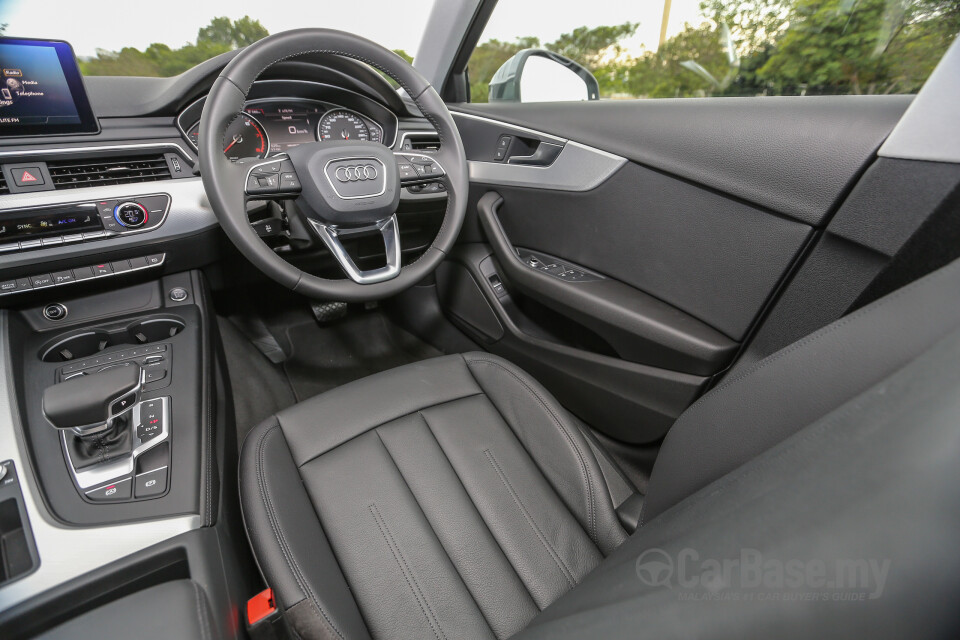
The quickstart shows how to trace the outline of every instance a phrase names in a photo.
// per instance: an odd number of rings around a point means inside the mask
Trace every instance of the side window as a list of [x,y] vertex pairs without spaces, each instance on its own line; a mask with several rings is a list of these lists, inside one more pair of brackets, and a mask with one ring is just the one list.
[[645,0],[641,2],[585,3],[580,0],[499,0],[468,63],[471,102],[538,102],[542,101],[730,96],[877,94],[916,93],[960,30],[960,3],[956,0]]

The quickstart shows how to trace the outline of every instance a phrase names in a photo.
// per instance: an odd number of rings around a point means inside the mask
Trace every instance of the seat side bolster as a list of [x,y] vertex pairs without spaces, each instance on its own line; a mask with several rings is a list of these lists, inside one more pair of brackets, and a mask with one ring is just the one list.
[[241,502],[247,534],[252,547],[257,550],[257,561],[267,585],[273,589],[279,604],[300,637],[326,637],[347,640],[370,637],[368,631],[314,509],[304,488],[297,467],[275,416],[253,429],[244,442],[240,459]]
[[916,357],[960,324],[960,261],[956,261],[775,353],[718,386],[685,411],[668,432],[653,469],[641,515],[642,524],[826,414]]
[[462,355],[467,368],[568,508],[604,555],[608,555],[627,539],[627,535],[618,519],[601,469],[575,418],[564,409],[540,384],[514,365],[503,359],[488,353],[473,352]]

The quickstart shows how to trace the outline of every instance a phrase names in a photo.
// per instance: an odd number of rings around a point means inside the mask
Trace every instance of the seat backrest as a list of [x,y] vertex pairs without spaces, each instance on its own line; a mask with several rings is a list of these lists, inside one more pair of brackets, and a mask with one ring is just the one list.
[[641,526],[676,503],[753,458],[875,384],[917,356],[960,325],[960,260],[868,305],[756,363],[706,394],[680,416],[666,437],[653,468],[640,520]]

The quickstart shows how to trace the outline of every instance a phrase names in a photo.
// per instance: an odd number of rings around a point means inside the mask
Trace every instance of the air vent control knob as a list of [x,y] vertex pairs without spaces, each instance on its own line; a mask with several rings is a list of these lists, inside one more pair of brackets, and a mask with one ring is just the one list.
[[114,217],[121,226],[129,228],[135,228],[140,227],[146,223],[148,219],[148,211],[144,206],[136,202],[124,202],[114,207]]

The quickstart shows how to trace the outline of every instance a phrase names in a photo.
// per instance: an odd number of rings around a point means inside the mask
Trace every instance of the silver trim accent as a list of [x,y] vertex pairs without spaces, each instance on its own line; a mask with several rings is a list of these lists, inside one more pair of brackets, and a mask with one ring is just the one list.
[[[50,154],[81,153],[89,151],[109,151],[133,149],[164,148],[174,148],[180,151],[185,158],[190,158],[190,154],[177,143],[173,142],[157,143],[114,144],[99,146],[56,147],[52,148],[32,147],[28,149],[22,149],[11,151],[0,151],[0,157],[17,156],[33,156]],[[32,194],[55,193],[55,189],[46,191],[28,192]],[[4,194],[3,198],[5,199],[13,195],[27,195],[25,194],[14,194]],[[132,184],[149,184],[147,183],[128,183]],[[125,185],[111,185],[115,186],[127,186]],[[86,187],[90,189],[99,187]],[[75,189],[70,191],[79,191]]]
[[[380,131],[380,139],[379,143],[385,145],[384,139],[385,133],[383,127],[377,122],[368,116],[366,116],[355,110],[343,107],[334,107],[336,108],[329,109],[320,116],[316,129],[316,138],[318,142],[324,142],[320,133],[320,127],[326,117],[331,113],[338,111],[345,111],[353,114],[359,117],[364,121],[368,120],[374,124]],[[396,134],[395,132],[394,141],[396,140]],[[399,128],[399,120],[397,125]]]
[[[386,192],[387,172],[385,164],[377,158],[371,157],[361,156],[359,157],[352,157],[334,158],[326,162],[324,166],[323,173],[331,187],[338,197],[343,200],[349,200],[362,199],[381,196]],[[359,162],[364,161],[370,161],[379,163],[383,167],[382,182],[382,188],[379,192],[370,194],[354,196],[345,196],[341,194],[334,184],[327,172],[327,168],[334,162],[347,161],[355,161]]]
[[562,151],[551,165],[544,167],[500,162],[468,161],[470,182],[578,192],[591,190],[604,182],[627,162],[625,158],[584,144],[511,123],[457,111],[450,111],[453,116],[487,122],[506,129],[525,133],[538,138],[543,142],[563,145]]
[[546,167],[528,165],[475,161],[468,161],[470,182],[496,185],[505,185],[576,192],[588,191],[597,187],[609,178],[628,161],[624,158],[603,152],[569,140],[554,162]]
[[451,110],[451,115],[457,117],[462,117],[490,123],[499,126],[511,128],[518,131],[530,134],[539,138],[543,141],[561,144],[568,142],[568,139],[519,125],[473,114],[459,111]]
[[[399,231],[395,213],[388,218],[367,226],[359,227],[340,227],[325,224],[309,219],[311,225],[351,279],[358,284],[372,284],[392,279],[401,272],[401,255]],[[379,232],[384,240],[386,259],[386,266],[374,270],[360,271],[344,248],[339,237]]]
[[[145,403],[157,399],[161,400],[161,434],[135,447],[130,454],[112,461],[79,471],[75,470],[72,459],[70,459],[70,470],[79,487],[85,491],[132,474],[134,469],[136,458],[145,452],[168,438],[170,431],[170,396],[166,396],[137,402],[132,408],[133,414],[129,427],[133,442],[138,442],[135,429],[140,423],[141,406]],[[69,452],[66,437],[74,437],[65,430],[60,438],[69,459]]]
[[[69,310],[66,306],[61,303],[51,303],[44,307],[42,313],[45,318],[49,321],[54,322],[59,322],[65,319],[69,314]],[[55,307],[62,308],[64,314],[58,318],[52,318],[48,316],[48,311],[51,307]]]
[[198,513],[140,522],[108,526],[72,527],[59,522],[47,509],[43,501],[24,438],[14,395],[12,363],[7,326],[8,311],[0,311],[0,360],[3,364],[0,374],[0,451],[16,465],[25,508],[32,528],[41,565],[32,574],[0,587],[0,611],[5,611],[26,600],[74,578],[173,537],[201,527],[202,519]]
[[[405,131],[400,138],[398,145],[400,147],[394,147],[394,151],[397,152],[403,153],[402,149],[404,141],[409,137],[423,136],[421,137],[430,136],[436,138],[439,144],[439,134],[434,130],[416,130],[414,131]],[[410,153],[419,153],[419,152],[411,149]]]

